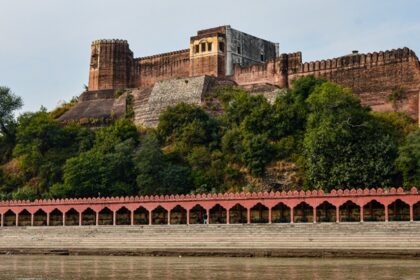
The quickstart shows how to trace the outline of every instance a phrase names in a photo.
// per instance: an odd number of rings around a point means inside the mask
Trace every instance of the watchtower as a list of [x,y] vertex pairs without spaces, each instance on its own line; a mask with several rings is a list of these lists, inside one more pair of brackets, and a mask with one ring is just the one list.
[[132,62],[133,64],[133,54],[129,47],[127,41],[123,40],[97,40],[91,43],[91,54],[89,76],[89,83],[88,87],[89,91],[97,90],[125,88],[129,87],[130,81]]

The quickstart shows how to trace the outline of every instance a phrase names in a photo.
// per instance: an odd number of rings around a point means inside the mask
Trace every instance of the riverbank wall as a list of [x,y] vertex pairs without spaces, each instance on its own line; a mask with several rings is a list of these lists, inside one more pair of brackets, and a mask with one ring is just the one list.
[[370,222],[360,223],[318,223],[282,224],[180,225],[122,226],[76,226],[54,227],[5,227],[0,229],[0,254],[44,254],[67,255],[116,255],[139,256],[207,256],[252,257],[346,257],[369,258],[401,258],[420,259],[420,222],[392,222],[386,223]]

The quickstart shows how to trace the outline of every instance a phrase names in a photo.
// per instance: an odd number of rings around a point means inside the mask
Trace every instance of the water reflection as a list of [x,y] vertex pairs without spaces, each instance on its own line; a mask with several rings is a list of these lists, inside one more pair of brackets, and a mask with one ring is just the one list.
[[336,279],[356,279],[360,280],[369,279],[420,279],[420,266],[418,261],[404,260],[331,259],[307,259],[253,258],[197,258],[185,257],[181,258],[171,257],[120,257],[112,256],[108,257],[92,256],[0,256],[0,279],[99,279],[171,279],[175,280],[184,279],[222,279],[226,280],[243,279],[285,279],[296,280],[309,279],[313,280]]

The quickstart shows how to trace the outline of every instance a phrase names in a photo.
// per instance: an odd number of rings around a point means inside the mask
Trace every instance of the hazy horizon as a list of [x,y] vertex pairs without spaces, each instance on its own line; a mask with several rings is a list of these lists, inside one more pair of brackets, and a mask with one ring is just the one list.
[[219,1],[203,2],[187,0],[172,1],[166,0],[152,2],[123,0],[119,1],[101,0],[82,1],[24,0],[14,2],[2,0],[2,17],[0,17],[0,85],[9,87],[25,101],[23,111],[36,111],[43,105],[51,110],[62,100],[69,100],[83,91],[83,85],[87,84],[91,41],[98,39],[110,39],[115,38],[128,40],[131,49],[137,57],[188,48],[189,37],[195,34],[197,30],[223,25],[230,25],[234,28],[271,41],[280,43],[280,52],[302,52],[304,61],[319,60],[341,56],[356,50],[363,52],[381,51],[407,47],[420,54],[420,19],[418,15],[420,8],[420,0],[404,1],[404,5],[393,0],[373,1],[334,1],[330,0],[312,1],[308,0],[288,1]]

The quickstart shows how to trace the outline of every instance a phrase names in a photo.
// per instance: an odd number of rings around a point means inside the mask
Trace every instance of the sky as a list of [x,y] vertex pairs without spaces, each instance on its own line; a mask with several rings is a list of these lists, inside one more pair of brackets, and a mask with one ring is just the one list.
[[127,39],[136,57],[188,48],[189,37],[195,34],[197,30],[228,24],[239,30],[280,44],[280,53],[302,51],[304,62],[343,56],[354,50],[361,52],[369,52],[404,47],[409,47],[420,55],[420,0],[287,0],[156,0],[152,1],[132,0],[0,0],[0,86],[10,87],[14,93],[22,97],[24,102],[22,111],[36,111],[42,106],[53,109],[64,100],[69,100],[83,91],[83,85],[88,83],[88,74],[91,42],[97,39]]

